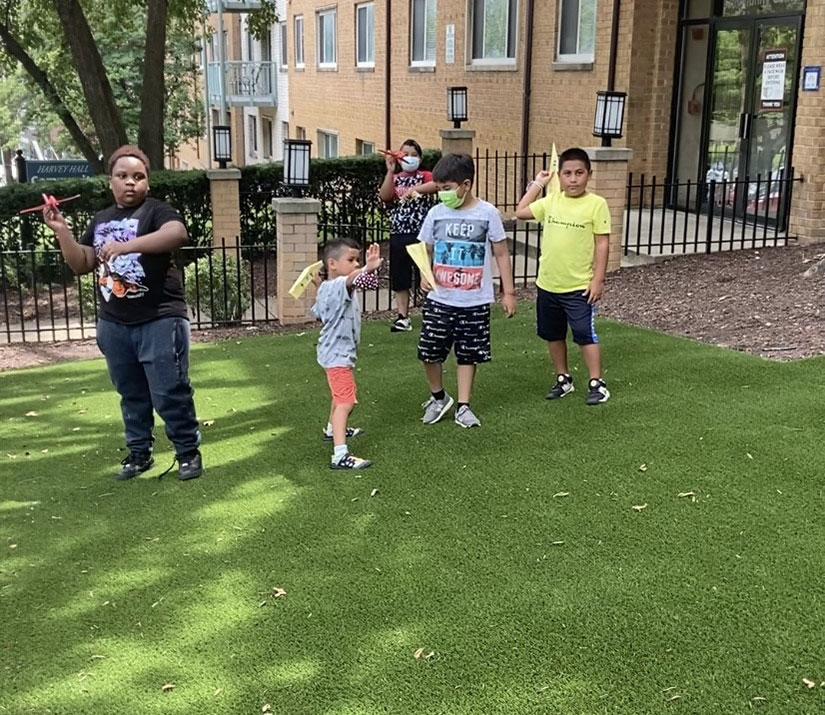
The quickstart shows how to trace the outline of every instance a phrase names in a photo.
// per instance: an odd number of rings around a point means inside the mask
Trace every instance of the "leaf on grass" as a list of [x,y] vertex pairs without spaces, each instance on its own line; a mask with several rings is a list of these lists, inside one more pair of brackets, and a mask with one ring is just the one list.
[[565,497],[569,496],[569,492],[560,492],[553,494],[553,498],[558,498]]
[[205,427],[210,427],[214,425],[215,421],[216,420],[206,420],[201,424]]
[[272,709],[270,704],[264,704],[261,709],[261,713],[271,713]]
[[267,602],[266,600],[259,602],[259,607],[263,607],[264,606],[268,603]]
[[802,681],[805,686],[809,689],[812,689],[816,687],[816,683],[813,681],[803,677]]
[[638,512],[640,512],[646,508],[647,508],[648,504],[646,502],[645,504],[632,506],[632,509]]
[[41,450],[41,453],[46,454],[49,452],[48,448]]
[[767,698],[759,696],[755,696],[757,697],[753,697],[752,700],[754,702],[766,702],[767,700]]
[[272,587],[272,598],[281,598],[286,596],[287,592],[283,589],[279,587]]
[[39,415],[37,412],[32,410],[32,411],[27,412],[25,416],[28,417],[38,417]]
[[676,694],[667,699],[667,702],[672,702],[683,698],[680,694]]
[[14,454],[7,453],[6,456],[11,459],[15,459],[18,457],[16,456],[18,455]]
[[76,427],[71,430],[74,432],[78,432],[82,429],[80,427]]
[[165,692],[169,692],[175,689],[175,684],[173,683],[167,683],[162,686],[162,691]]
[[217,688],[214,693],[215,698],[216,697],[219,696],[222,692],[222,688]]
[[547,685],[539,687],[536,691],[538,695],[544,692],[549,689],[550,686]]
[[378,492],[378,490],[379,489],[375,488],[371,491],[370,496],[370,497],[374,497]]
[[553,541],[552,544],[554,546],[559,546],[564,545],[565,542],[563,541]]
[[421,658],[424,653],[425,648],[419,648],[414,652],[413,657],[417,660]]
[[104,659],[108,656],[102,655],[91,655],[89,659],[94,660]]
[[680,498],[692,497],[696,495],[693,491],[689,491],[687,492],[682,492],[677,495]]
[[645,465],[644,463],[639,466],[638,471],[642,472],[646,472],[648,468],[646,464]]
[[665,693],[674,690],[678,687],[676,686],[671,686],[667,688],[666,688],[661,692]]
[[751,453],[746,453],[746,455],[749,459],[753,460],[754,458]]

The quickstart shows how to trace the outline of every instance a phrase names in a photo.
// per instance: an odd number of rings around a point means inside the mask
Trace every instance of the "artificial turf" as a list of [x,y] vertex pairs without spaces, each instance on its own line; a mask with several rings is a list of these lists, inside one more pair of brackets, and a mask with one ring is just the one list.
[[[329,470],[329,446],[319,439],[329,406],[325,379],[314,359],[315,331],[194,347],[191,372],[204,433],[205,476],[190,483],[155,478],[172,458],[166,437],[158,438],[155,470],[130,483],[112,481],[122,441],[118,404],[101,360],[0,373],[0,713],[124,714],[301,713],[620,713],[815,713],[825,709],[825,615],[821,359],[783,365],[613,323],[600,323],[611,402],[586,408],[584,367],[575,359],[578,391],[558,403],[543,400],[552,378],[543,346],[533,335],[531,306],[522,304],[515,320],[493,319],[494,362],[479,370],[473,406],[484,427],[466,432],[451,422],[422,426],[419,405],[428,395],[412,334],[390,334],[385,323],[365,323],[358,374],[360,404],[351,423],[367,428],[352,450],[376,463],[361,474]],[[454,387],[454,366],[448,364],[447,387]]]

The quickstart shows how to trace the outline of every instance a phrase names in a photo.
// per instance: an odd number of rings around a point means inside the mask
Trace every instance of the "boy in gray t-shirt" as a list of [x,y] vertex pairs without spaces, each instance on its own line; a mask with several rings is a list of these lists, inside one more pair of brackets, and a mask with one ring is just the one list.
[[324,439],[334,443],[331,469],[364,469],[372,463],[350,454],[347,445],[347,438],[356,436],[363,431],[359,428],[347,427],[348,418],[357,401],[354,374],[357,346],[360,339],[360,305],[352,296],[353,288],[367,289],[377,287],[378,281],[376,273],[383,261],[378,244],[372,244],[367,251],[365,267],[359,267],[360,245],[352,239],[342,239],[326,244],[323,261],[327,277],[319,286],[312,312],[323,324],[317,347],[317,360],[326,373],[332,397],[332,404]]

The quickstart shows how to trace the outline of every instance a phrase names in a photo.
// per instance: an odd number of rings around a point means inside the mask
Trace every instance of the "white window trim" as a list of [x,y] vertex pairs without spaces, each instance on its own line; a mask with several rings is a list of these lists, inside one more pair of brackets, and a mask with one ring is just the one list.
[[337,152],[335,157],[331,157],[325,156],[323,158],[340,158],[340,136],[338,131],[331,130],[322,128],[317,128],[317,134],[323,134],[337,137],[336,138],[336,144]]
[[278,38],[279,52],[278,63],[281,70],[287,70],[289,66],[288,57],[288,26],[286,21],[278,22]]
[[[414,60],[412,56],[414,44],[414,24],[413,1],[410,0],[410,67],[436,67],[436,60]],[[437,0],[430,0],[436,3],[436,26],[435,30],[436,44],[435,57],[437,57],[438,51],[438,45]],[[427,44],[426,39],[426,29],[425,32],[425,39],[424,43],[425,53]],[[425,18],[425,28],[426,26],[426,16]]]
[[[338,52],[337,39],[338,28],[337,15],[337,7],[323,9],[316,11],[316,52],[317,66],[321,69],[337,69]],[[334,23],[335,29],[333,37],[333,53],[335,58],[333,62],[320,62],[321,52],[321,47],[322,39],[320,29],[320,17],[331,14],[334,18]]]
[[[467,49],[467,56],[468,64],[475,66],[486,66],[491,67],[514,66],[517,64],[518,53],[519,23],[519,0],[516,0],[515,21],[516,26],[515,29],[514,57],[492,58],[473,58],[473,45],[475,26],[474,0],[468,0],[468,9],[467,16],[469,20],[465,45]],[[508,40],[510,29],[508,26]]]
[[[303,15],[294,16],[293,27],[293,37],[294,49],[295,69],[305,69],[305,54],[304,39],[305,21]],[[298,38],[297,28],[298,24],[297,20],[300,20],[301,29],[300,36],[300,44],[302,55],[302,61],[298,62],[297,58]]]
[[[595,52],[589,53],[565,54],[561,53],[563,1],[558,3],[557,25],[556,62],[573,64],[594,63]],[[579,47],[581,24],[579,23],[577,30],[576,47]],[[581,0],[579,0],[579,19],[581,16]],[[595,40],[596,27],[594,27],[594,44]],[[598,17],[596,12],[594,19]]]
[[[356,66],[360,68],[375,68],[375,7],[374,2],[366,2],[355,5],[355,44]],[[359,9],[369,7],[373,7],[373,23],[372,32],[373,36],[372,40],[373,48],[373,61],[359,61],[358,57],[359,45],[359,38],[360,40],[358,29],[359,28],[358,17]]]

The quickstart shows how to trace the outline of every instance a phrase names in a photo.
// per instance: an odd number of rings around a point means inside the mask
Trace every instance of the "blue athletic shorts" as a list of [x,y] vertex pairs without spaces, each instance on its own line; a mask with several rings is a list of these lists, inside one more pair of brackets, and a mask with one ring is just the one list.
[[580,345],[598,344],[598,337],[595,330],[595,322],[596,306],[589,304],[582,290],[566,293],[554,293],[538,288],[537,303],[537,335],[545,341],[561,341],[566,339],[568,324],[571,330],[574,342]]

